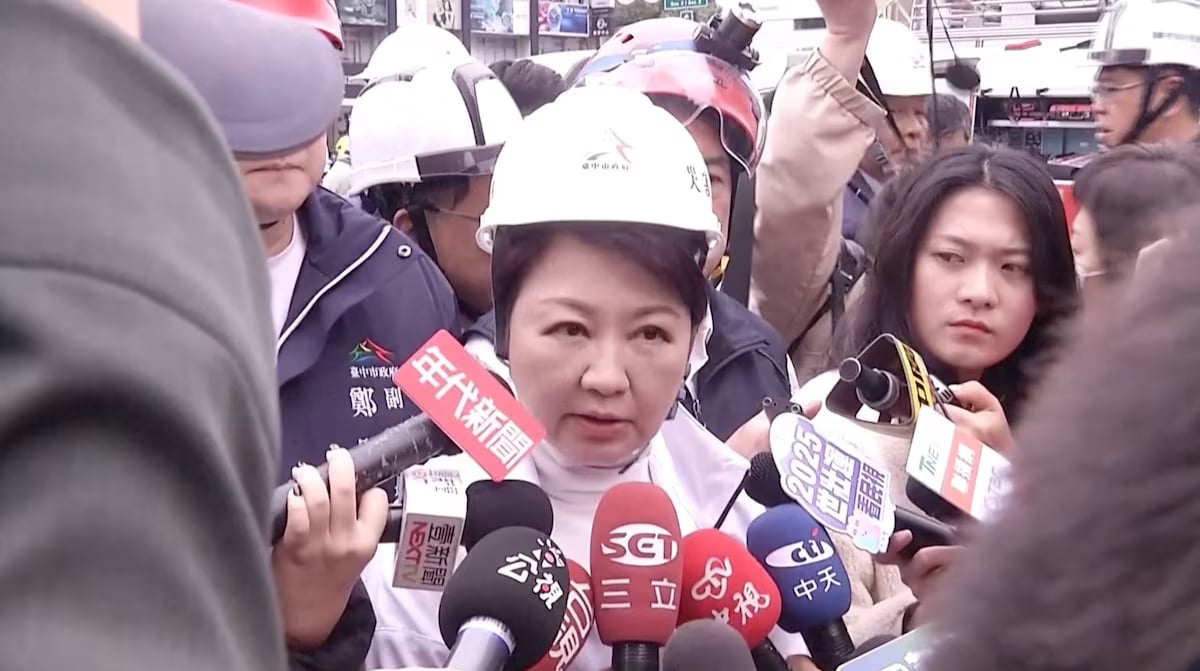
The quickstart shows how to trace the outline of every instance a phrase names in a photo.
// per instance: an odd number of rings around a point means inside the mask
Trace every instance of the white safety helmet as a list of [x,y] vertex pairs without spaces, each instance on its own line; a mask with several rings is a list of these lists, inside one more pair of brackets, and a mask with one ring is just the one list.
[[498,228],[547,223],[634,223],[661,226],[704,233],[711,257],[722,245],[721,225],[712,208],[711,189],[705,161],[690,133],[672,115],[639,92],[620,87],[597,86],[568,89],[554,101],[531,114],[501,152],[493,178],[490,204],[483,214],[477,236],[479,247],[491,253]]
[[1092,42],[1089,58],[1095,65],[1142,67],[1165,65],[1175,65],[1200,70],[1200,4],[1193,0],[1128,0],[1115,6],[1101,19]]
[[880,17],[875,23],[869,38],[866,53],[883,95],[903,97],[908,96],[927,96],[932,94],[933,90],[927,50],[912,30],[904,24]]
[[446,30],[425,24],[415,23],[399,27],[389,35],[376,47],[363,71],[357,75],[350,77],[351,81],[365,83],[381,77],[393,76],[409,67],[414,61],[421,60],[427,62],[440,56],[451,57],[456,59],[470,56],[467,49],[455,35]]
[[388,183],[419,183],[433,179],[456,176],[481,176],[491,174],[502,145],[522,122],[522,115],[507,90],[488,67],[469,56],[454,58],[436,56],[431,63],[427,53],[424,62],[415,62],[399,72],[373,80],[358,96],[349,118],[349,139],[354,149],[351,159],[351,193],[359,193],[373,186]]

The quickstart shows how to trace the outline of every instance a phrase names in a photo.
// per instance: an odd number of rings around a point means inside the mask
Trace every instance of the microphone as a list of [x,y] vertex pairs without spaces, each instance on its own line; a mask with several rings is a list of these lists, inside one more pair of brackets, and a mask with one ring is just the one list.
[[[553,529],[553,511],[547,495],[537,486],[525,481],[508,480],[497,483],[489,480],[475,482],[466,488],[465,498],[462,492],[458,471],[415,468],[405,472],[403,483],[403,509],[395,556],[393,588],[441,590],[453,569],[460,545],[469,552],[479,540],[497,529],[509,527],[529,527],[550,536]],[[453,491],[446,490],[451,475],[455,486]]]
[[478,542],[447,583],[439,607],[439,626],[443,640],[451,651],[445,668],[461,671],[522,671],[529,668],[550,650],[566,612],[569,581],[567,565],[560,549],[546,534],[525,527],[507,527],[493,532]]
[[752,522],[747,531],[747,547],[763,566],[781,591],[782,605],[778,627],[790,633],[799,633],[805,641],[814,662],[822,669],[833,669],[847,660],[854,650],[854,645],[842,617],[849,609],[851,597],[848,575],[827,532],[797,503],[769,509]]
[[590,577],[585,569],[574,560],[567,560],[570,577],[570,590],[567,597],[566,612],[557,635],[548,653],[530,671],[565,671],[575,659],[586,643],[594,624],[594,613]]
[[[957,544],[957,531],[954,527],[895,505],[894,531],[909,530],[913,535],[913,541],[900,553],[903,558],[910,559],[918,551],[926,547]],[[751,469],[745,481],[745,491],[750,498],[767,508],[796,503],[783,489],[777,464],[770,453],[759,453],[751,461]],[[910,488],[913,481],[909,480]]]
[[[457,454],[461,451],[438,427],[430,417],[422,413],[391,427],[355,446],[347,449],[354,465],[356,490],[358,495],[387,482],[409,468],[423,464],[437,456]],[[287,497],[297,485],[292,479],[274,489],[270,503],[271,518],[270,543],[275,546],[282,537],[287,523]],[[328,487],[328,464],[320,464],[316,469]]]
[[404,472],[402,499],[403,503],[401,523],[394,560],[392,586],[398,588],[439,591],[444,588],[447,578],[453,572],[468,510],[468,495],[464,494],[460,474],[457,470],[416,467]]
[[852,357],[844,360],[840,365],[838,371],[839,377],[842,381],[853,385],[857,393],[857,399],[866,406],[882,413],[891,410],[900,399],[900,383],[896,376],[889,372],[866,366],[857,358]]
[[705,619],[714,619],[728,625],[743,638],[758,671],[788,671],[787,662],[766,638],[779,619],[781,604],[779,589],[769,575],[741,544],[728,535],[714,529],[702,529],[684,537],[682,542],[683,568],[679,624]]
[[[488,480],[471,483],[466,490],[466,512],[460,545],[469,550],[481,538],[496,529],[511,526],[526,526],[550,535],[553,529],[553,511],[548,498],[540,488],[528,482],[517,480],[505,480],[498,483]],[[404,523],[403,504],[391,504],[389,511],[389,519],[380,543],[398,542]]]
[[754,662],[740,636],[729,626],[719,621],[700,619],[683,624],[670,638],[663,655],[663,671],[756,671]]
[[509,527],[529,527],[549,536],[554,529],[554,515],[551,503],[545,492],[535,484],[519,480],[507,480],[496,482],[489,480],[473,482],[467,489],[466,519],[462,535],[462,543],[468,552],[483,538],[499,529]]
[[659,649],[665,645],[677,623],[682,569],[679,523],[672,503],[664,491],[651,483],[630,482],[620,484],[608,490],[598,504],[591,535],[592,584],[596,603],[596,628],[602,642],[612,647],[612,671],[659,671]]

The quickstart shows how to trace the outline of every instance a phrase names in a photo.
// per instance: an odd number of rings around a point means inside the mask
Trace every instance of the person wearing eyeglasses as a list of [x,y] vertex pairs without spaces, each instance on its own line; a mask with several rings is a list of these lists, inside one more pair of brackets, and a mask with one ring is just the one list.
[[351,168],[351,194],[361,194],[363,205],[414,239],[436,262],[449,281],[457,298],[458,316],[464,328],[492,308],[489,257],[474,244],[481,215],[489,201],[492,168],[505,140],[523,121],[522,113],[500,79],[484,64],[467,54],[422,46],[430,40],[419,40],[405,48],[383,52],[371,62],[374,75],[359,95],[350,116]]
[[1098,142],[1107,149],[1129,143],[1200,143],[1200,5],[1191,0],[1165,0],[1158,2],[1127,0],[1112,9],[1099,24],[1088,58],[1100,68],[1091,90]]

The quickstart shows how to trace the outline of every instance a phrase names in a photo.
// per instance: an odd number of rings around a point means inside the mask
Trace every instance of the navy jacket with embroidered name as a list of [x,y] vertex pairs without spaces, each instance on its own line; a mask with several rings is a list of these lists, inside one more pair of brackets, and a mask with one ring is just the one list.
[[[788,399],[791,395],[787,369],[787,352],[777,333],[764,321],[728,295],[710,287],[709,300],[714,330],[707,344],[708,361],[696,374],[697,398],[689,398],[684,402],[689,412],[714,435],[723,441],[728,439],[737,429],[761,411],[763,398]],[[477,334],[495,342],[496,327],[494,312],[489,312],[467,329],[464,338]]]
[[348,447],[420,412],[394,385],[390,375],[440,328],[458,334],[457,309],[452,289],[432,260],[406,235],[327,190],[317,189],[296,214],[306,238],[307,249],[280,341],[277,366],[283,429],[283,454],[279,482],[286,482],[295,463],[322,464],[330,443]]

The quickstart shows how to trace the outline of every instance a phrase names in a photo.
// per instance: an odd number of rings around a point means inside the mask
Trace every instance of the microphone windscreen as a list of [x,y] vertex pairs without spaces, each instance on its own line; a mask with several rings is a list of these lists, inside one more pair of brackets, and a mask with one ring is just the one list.
[[529,482],[518,480],[506,480],[498,482],[487,479],[472,483],[466,490],[467,501],[466,516],[461,543],[469,552],[479,540],[496,530],[508,527],[528,527],[548,535],[552,534],[554,518],[550,500],[541,488]]
[[701,619],[717,619],[727,624],[741,635],[748,648],[754,648],[764,641],[778,621],[781,608],[781,595],[771,577],[738,541],[716,529],[702,529],[684,537],[682,542],[683,564],[683,577],[679,619],[680,624]]
[[772,453],[768,451],[758,453],[751,459],[749,472],[746,479],[745,490],[750,498],[764,507],[771,508],[793,502],[783,489],[781,483],[781,477]]
[[591,544],[592,587],[596,606],[596,627],[601,640],[606,645],[635,642],[665,645],[677,623],[682,564],[679,523],[673,505],[665,492],[652,483],[621,483],[608,490],[599,502],[592,529]]
[[850,607],[851,592],[848,574],[826,530],[803,508],[796,503],[769,509],[753,521],[747,531],[747,547],[763,566],[779,588],[782,596],[782,608],[778,625],[784,630],[793,633],[832,622],[844,615]]
[[560,549],[546,534],[526,527],[510,527],[497,530],[480,540],[462,562],[445,587],[439,608],[439,625],[443,640],[448,647],[453,647],[460,627],[474,617],[492,618],[503,624],[513,635],[515,647],[505,671],[522,671],[532,666],[550,649],[560,628],[568,602],[569,576],[566,562]]
[[854,659],[864,655],[892,641],[897,639],[897,636],[885,634],[873,637],[868,639],[855,648],[849,659]]
[[714,620],[696,620],[682,625],[670,638],[663,654],[663,671],[756,671],[753,659],[742,637],[728,625]]
[[564,618],[554,642],[548,652],[530,671],[559,671],[569,668],[587,641],[594,624],[594,611],[591,593],[590,577],[585,569],[575,561],[568,559],[570,586]]

